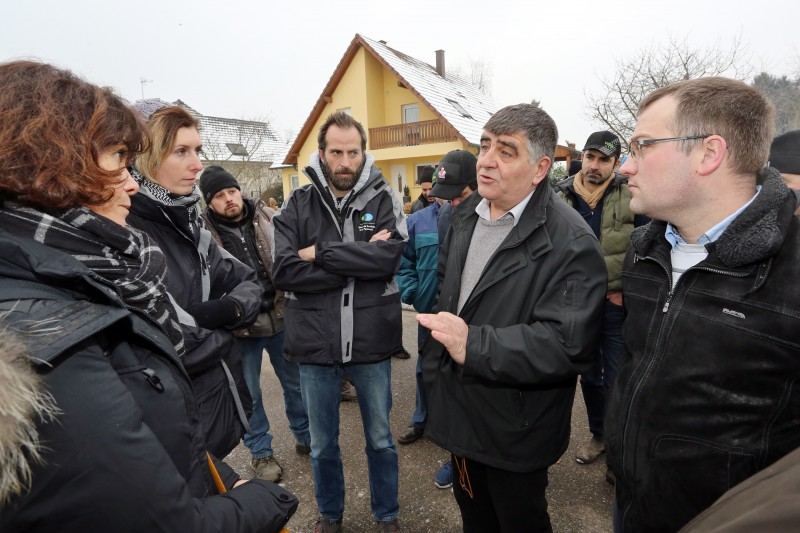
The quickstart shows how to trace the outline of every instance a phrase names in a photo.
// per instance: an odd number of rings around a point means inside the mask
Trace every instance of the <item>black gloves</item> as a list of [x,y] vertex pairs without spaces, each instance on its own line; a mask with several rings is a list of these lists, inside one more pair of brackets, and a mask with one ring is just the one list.
[[239,318],[241,313],[236,303],[231,298],[223,298],[215,300],[210,300],[199,304],[192,307],[187,310],[195,319],[198,325],[206,329],[216,329],[236,322]]

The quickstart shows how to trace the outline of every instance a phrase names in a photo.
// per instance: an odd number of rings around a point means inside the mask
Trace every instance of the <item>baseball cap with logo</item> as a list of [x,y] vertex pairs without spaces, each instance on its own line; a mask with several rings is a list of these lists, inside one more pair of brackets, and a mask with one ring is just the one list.
[[455,150],[448,153],[443,157],[434,173],[434,185],[431,192],[432,196],[446,200],[452,200],[460,196],[466,187],[470,185],[477,187],[477,173],[476,169],[477,159],[475,155],[468,151],[462,150]]
[[587,140],[583,151],[590,149],[596,150],[607,156],[612,156],[619,158],[621,151],[621,144],[619,138],[613,133],[609,131],[599,131],[591,134]]

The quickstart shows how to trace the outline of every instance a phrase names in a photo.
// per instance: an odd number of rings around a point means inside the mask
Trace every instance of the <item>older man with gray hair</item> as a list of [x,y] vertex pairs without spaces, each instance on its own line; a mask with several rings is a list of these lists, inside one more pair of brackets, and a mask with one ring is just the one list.
[[552,531],[545,496],[548,468],[565,452],[569,440],[571,411],[578,374],[590,368],[599,331],[606,288],[606,268],[596,237],[577,212],[557,197],[547,181],[557,142],[557,129],[551,117],[539,107],[523,104],[503,108],[492,116],[483,131],[477,165],[478,192],[463,202],[451,216],[451,225],[440,253],[441,288],[437,314],[418,314],[419,323],[431,330],[433,339],[425,345],[422,370],[430,407],[425,434],[452,454],[454,473],[453,491],[461,512],[465,532]]

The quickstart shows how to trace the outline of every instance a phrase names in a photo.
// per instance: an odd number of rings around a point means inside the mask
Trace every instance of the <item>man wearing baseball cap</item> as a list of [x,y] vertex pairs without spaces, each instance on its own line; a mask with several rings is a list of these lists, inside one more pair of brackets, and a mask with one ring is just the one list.
[[[403,302],[414,306],[415,310],[422,313],[430,313],[436,301],[438,289],[437,271],[440,237],[447,230],[442,225],[441,214],[456,206],[477,188],[476,155],[464,150],[454,150],[445,155],[432,175],[437,184],[433,188],[438,191],[439,196],[431,194],[436,199],[432,205],[410,215],[407,221],[409,238],[405,246],[396,278]],[[427,404],[422,383],[422,349],[431,332],[420,325],[418,329],[418,358],[416,370],[416,391],[415,408],[408,430],[397,438],[398,443],[405,445],[412,444],[422,437],[427,417]],[[435,485],[444,490],[452,485],[451,465],[449,461],[436,472]]]
[[627,178],[617,173],[620,162],[621,146],[620,139],[610,131],[597,131],[589,136],[583,149],[581,170],[576,174],[558,183],[555,188],[561,198],[577,210],[593,231],[600,242],[608,273],[607,291],[603,311],[602,332],[597,346],[595,363],[590,370],[581,376],[581,385],[592,438],[578,448],[575,458],[578,463],[587,464],[596,461],[605,451],[603,425],[606,399],[617,372],[619,360],[623,349],[622,329],[623,315],[621,284],[621,271],[622,263],[630,241],[630,235],[633,229],[648,222],[646,217],[634,214],[630,208],[631,194],[627,185]]

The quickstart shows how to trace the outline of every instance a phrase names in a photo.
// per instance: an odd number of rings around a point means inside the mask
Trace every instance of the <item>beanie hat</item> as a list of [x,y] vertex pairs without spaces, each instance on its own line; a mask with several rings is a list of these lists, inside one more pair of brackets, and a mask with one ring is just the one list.
[[203,170],[200,178],[199,185],[204,200],[208,205],[214,196],[220,190],[233,187],[241,191],[240,184],[230,173],[220,166],[210,166]]
[[174,104],[167,103],[157,98],[153,98],[151,99],[144,99],[136,101],[131,107],[139,114],[143,121],[147,122],[152,114],[161,109]]
[[446,200],[452,200],[460,196],[468,185],[477,187],[477,157],[467,150],[453,150],[443,157],[435,173],[436,181],[430,194],[435,197]]
[[793,130],[775,137],[771,145],[768,165],[782,173],[791,174],[800,174],[800,130]]
[[432,183],[434,171],[434,167],[430,166],[425,166],[422,170],[419,178],[417,184],[427,183]]
[[617,135],[609,131],[599,131],[591,134],[587,140],[586,144],[583,150],[584,151],[591,149],[597,150],[606,156],[612,156],[619,158],[621,151],[621,144]]

